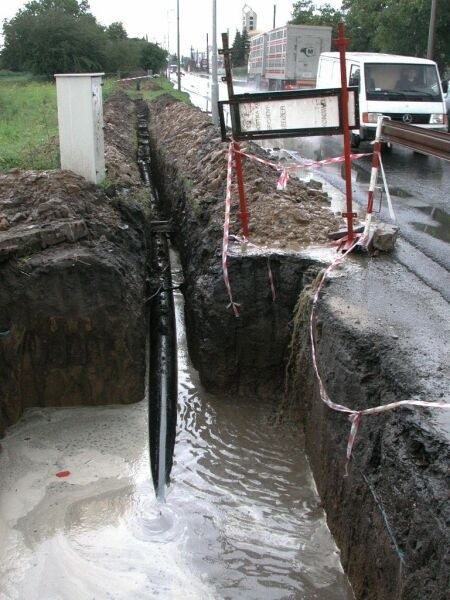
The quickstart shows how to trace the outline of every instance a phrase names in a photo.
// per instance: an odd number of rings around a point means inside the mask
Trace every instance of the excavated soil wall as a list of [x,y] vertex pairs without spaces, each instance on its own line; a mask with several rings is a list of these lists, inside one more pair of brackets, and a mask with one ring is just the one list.
[[[444,600],[449,589],[448,472],[449,447],[445,437],[440,436],[422,412],[408,408],[362,418],[347,477],[345,473],[346,453],[350,424],[344,414],[330,410],[321,400],[311,358],[310,328],[311,290],[307,289],[301,295],[296,310],[288,379],[290,407],[305,425],[307,451],[331,530],[341,550],[341,560],[353,586],[357,598],[422,600],[426,598]],[[324,384],[332,401],[358,410],[419,397],[420,386],[409,362],[387,333],[366,332],[362,320],[342,318],[342,308],[345,304],[340,282],[333,281],[318,309],[317,316],[317,332],[318,362]]]
[[6,427],[17,421],[25,408],[35,406],[92,405],[135,402],[143,399],[145,367],[145,317],[144,302],[146,282],[148,190],[142,188],[136,162],[136,124],[133,104],[122,94],[108,102],[105,108],[106,157],[110,184],[106,192],[69,171],[34,172],[13,170],[0,176],[0,364],[0,437]]

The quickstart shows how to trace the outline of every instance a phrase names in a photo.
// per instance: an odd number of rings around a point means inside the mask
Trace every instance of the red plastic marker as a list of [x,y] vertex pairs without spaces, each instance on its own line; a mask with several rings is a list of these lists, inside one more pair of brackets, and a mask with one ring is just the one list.
[[71,472],[67,470],[63,470],[56,473],[56,476],[60,478],[66,477],[70,475],[71,473]]

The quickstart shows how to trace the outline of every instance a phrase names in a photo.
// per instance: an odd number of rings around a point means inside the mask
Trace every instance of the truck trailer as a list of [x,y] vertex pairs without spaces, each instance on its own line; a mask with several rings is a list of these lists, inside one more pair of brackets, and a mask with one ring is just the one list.
[[288,25],[283,26],[251,37],[248,67],[248,80],[259,89],[277,90],[290,89],[313,88],[315,87],[318,64],[320,53],[331,50],[331,27],[326,26]]

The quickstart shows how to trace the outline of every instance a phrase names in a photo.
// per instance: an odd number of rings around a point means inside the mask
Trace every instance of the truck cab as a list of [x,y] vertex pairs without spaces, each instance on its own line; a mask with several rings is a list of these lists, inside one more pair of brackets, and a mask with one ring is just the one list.
[[[347,82],[349,86],[359,87],[359,104],[360,129],[352,131],[352,146],[358,146],[360,141],[374,139],[378,116],[381,114],[397,121],[439,131],[447,131],[447,113],[436,63],[431,60],[404,56],[373,53],[350,53],[346,53]],[[317,88],[341,87],[339,52],[321,53],[319,61],[317,84]]]

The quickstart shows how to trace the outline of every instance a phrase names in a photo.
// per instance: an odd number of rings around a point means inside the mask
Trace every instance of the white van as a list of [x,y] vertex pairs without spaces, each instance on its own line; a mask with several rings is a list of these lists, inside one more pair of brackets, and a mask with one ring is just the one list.
[[[361,140],[374,140],[378,114],[382,114],[389,117],[393,120],[443,132],[447,131],[447,113],[436,63],[431,60],[405,56],[373,53],[348,52],[346,56],[346,63],[348,86],[359,86],[359,107],[360,129],[352,131],[352,145],[356,147]],[[341,87],[339,52],[328,52],[320,54],[317,79],[317,88]]]

